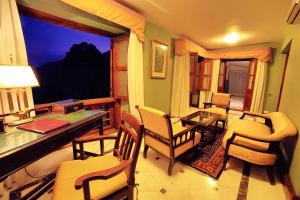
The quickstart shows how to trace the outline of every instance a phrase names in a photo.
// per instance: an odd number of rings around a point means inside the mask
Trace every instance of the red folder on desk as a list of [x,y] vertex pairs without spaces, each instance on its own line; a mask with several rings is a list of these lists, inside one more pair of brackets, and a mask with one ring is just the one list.
[[50,132],[58,129],[68,125],[71,123],[69,122],[64,120],[60,120],[51,118],[48,118],[44,119],[36,121],[22,125],[18,126],[17,128],[29,131],[38,132],[36,133],[46,134]]

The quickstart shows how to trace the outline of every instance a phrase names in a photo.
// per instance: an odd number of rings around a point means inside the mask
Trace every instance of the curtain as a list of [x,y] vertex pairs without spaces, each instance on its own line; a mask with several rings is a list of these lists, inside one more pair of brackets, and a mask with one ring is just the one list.
[[[0,64],[7,65],[28,65],[26,50],[23,35],[21,24],[17,7],[15,0],[0,0]],[[19,111],[20,109],[24,109],[24,104],[23,93],[20,89],[12,89],[11,92],[13,106],[15,111]],[[4,113],[10,113],[8,96],[6,90],[0,90],[0,107],[4,108],[0,111]],[[20,186],[23,179],[22,176],[17,175],[14,177],[10,176],[5,180],[5,184],[9,187],[17,180],[17,184]],[[31,88],[26,88],[27,100],[30,109],[34,107],[33,102]],[[19,99],[23,101],[20,101],[20,107],[18,106],[17,99],[17,93],[19,93]],[[14,117],[6,117],[5,120],[8,121],[14,119]],[[2,184],[1,182],[0,189],[0,193],[3,192]]]
[[211,83],[210,96],[211,98],[212,93],[217,93],[218,89],[219,72],[220,68],[220,61],[219,59],[217,60],[213,60],[213,65],[212,78]]
[[143,49],[142,44],[138,39],[136,34],[132,31],[131,31],[129,39],[128,52],[128,89],[129,103],[129,107],[131,114],[132,114],[138,118],[139,118],[139,114],[135,106],[138,105],[144,106],[144,94],[143,73]]
[[257,66],[256,75],[253,93],[251,106],[250,111],[252,112],[256,112],[261,113],[262,111],[264,98],[266,82],[267,71],[268,63],[263,61],[258,60]]
[[[0,0],[0,60],[0,64],[7,65],[28,65],[27,56],[24,40],[20,19],[17,7],[15,0]],[[12,89],[11,92],[13,99],[13,106],[15,111],[23,110],[25,107],[23,96],[23,91],[20,89]],[[7,94],[8,93],[1,89],[0,93],[1,103],[3,107],[3,110],[0,110],[1,112],[6,113],[12,112],[9,109],[9,102]],[[29,109],[34,107],[31,88],[29,87],[25,89],[28,105]],[[17,102],[17,93],[19,93],[20,107]],[[12,117],[7,117],[5,121],[9,121]]]
[[171,116],[174,117],[181,117],[187,115],[189,111],[189,103],[190,77],[190,57],[188,53],[187,54],[180,56],[175,56],[174,66],[173,83],[172,91],[171,110]]
[[244,97],[245,93],[246,84],[247,80],[247,71],[230,70],[229,73],[229,93],[232,95],[243,97]]

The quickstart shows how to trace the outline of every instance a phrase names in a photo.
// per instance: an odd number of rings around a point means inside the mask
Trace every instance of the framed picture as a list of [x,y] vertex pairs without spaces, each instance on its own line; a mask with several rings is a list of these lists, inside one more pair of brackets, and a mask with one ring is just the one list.
[[167,64],[167,56],[168,46],[164,44],[160,43],[156,41],[152,41],[151,58],[151,78],[158,78],[162,79],[166,78]]

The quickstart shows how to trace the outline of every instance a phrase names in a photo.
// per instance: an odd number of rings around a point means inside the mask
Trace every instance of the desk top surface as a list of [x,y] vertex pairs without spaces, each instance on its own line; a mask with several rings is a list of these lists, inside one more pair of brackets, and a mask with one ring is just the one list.
[[[0,158],[6,156],[6,155],[23,148],[29,145],[48,138],[52,136],[61,130],[54,131],[44,135],[39,133],[18,129],[17,126],[5,126],[5,133],[0,135]],[[66,126],[69,127],[77,123],[79,123],[94,117],[102,116],[107,112],[103,111],[80,110],[78,111],[67,114],[53,113],[37,117],[33,120],[38,120],[48,118],[52,118],[69,121],[70,125]],[[66,128],[61,128],[64,129]]]

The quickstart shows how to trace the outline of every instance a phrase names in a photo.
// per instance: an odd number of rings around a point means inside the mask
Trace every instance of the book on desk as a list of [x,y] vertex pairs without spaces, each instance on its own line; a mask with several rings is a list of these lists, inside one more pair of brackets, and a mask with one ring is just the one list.
[[45,118],[47,119],[43,119],[29,123],[24,124],[17,127],[17,128],[29,131],[38,132],[36,133],[46,134],[50,132],[66,126],[70,124],[70,122],[65,120],[60,120],[52,118]]

